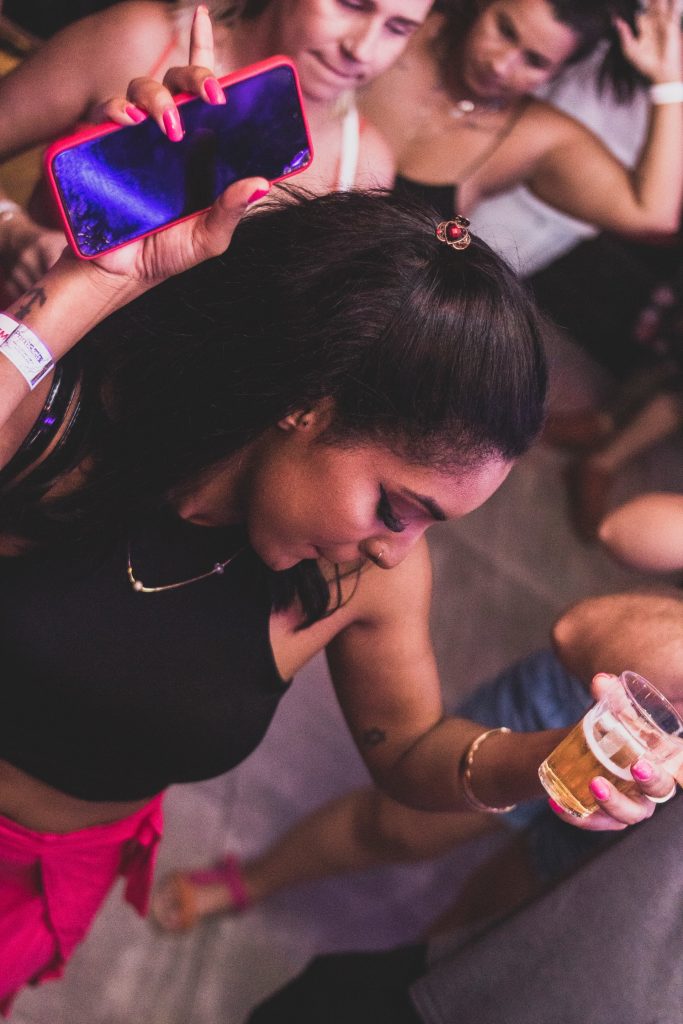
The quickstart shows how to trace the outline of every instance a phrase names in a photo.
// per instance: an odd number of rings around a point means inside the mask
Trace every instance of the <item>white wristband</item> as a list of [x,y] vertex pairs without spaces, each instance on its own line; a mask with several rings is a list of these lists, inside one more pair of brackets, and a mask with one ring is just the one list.
[[54,366],[52,355],[39,338],[24,324],[0,312],[0,353],[8,359],[22,375],[32,391]]
[[683,102],[683,81],[673,81],[671,82],[658,83],[650,86],[649,91],[650,100],[653,105],[659,105]]
[[6,199],[0,199],[0,221],[5,221],[13,219],[20,211],[21,207],[14,201]]

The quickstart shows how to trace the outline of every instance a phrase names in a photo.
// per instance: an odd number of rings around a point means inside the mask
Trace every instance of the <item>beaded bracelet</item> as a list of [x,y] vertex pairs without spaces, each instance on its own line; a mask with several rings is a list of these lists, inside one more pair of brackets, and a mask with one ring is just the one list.
[[32,391],[54,366],[52,355],[44,344],[30,328],[4,313],[0,313],[0,353],[10,361],[27,382]]
[[517,803],[502,807],[492,807],[479,800],[472,790],[472,768],[475,756],[479,748],[486,739],[495,734],[507,734],[512,731],[506,726],[487,730],[476,737],[465,751],[460,764],[459,775],[461,784],[466,802],[475,810],[491,814],[500,814],[509,812],[517,808]]

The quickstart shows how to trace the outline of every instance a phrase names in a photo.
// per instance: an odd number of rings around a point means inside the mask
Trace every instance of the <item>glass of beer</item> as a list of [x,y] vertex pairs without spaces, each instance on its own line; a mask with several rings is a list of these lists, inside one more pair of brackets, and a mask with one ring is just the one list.
[[599,807],[589,788],[592,779],[600,775],[623,793],[636,793],[638,789],[630,771],[631,765],[642,756],[652,763],[661,763],[683,754],[683,721],[665,696],[644,678],[632,671],[624,671],[604,695],[551,753],[539,768],[539,777],[547,793],[568,813],[578,818],[585,818]]

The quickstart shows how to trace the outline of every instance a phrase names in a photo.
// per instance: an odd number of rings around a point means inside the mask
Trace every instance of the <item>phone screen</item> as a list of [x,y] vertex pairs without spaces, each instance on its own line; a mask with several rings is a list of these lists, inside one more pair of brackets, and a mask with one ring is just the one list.
[[77,248],[83,255],[92,257],[210,206],[214,199],[234,181],[256,175],[272,181],[305,168],[313,159],[293,69],[283,64],[226,86],[227,104],[216,107],[196,98],[178,106],[186,134],[181,142],[172,143],[151,119],[63,149],[52,158],[52,171]]

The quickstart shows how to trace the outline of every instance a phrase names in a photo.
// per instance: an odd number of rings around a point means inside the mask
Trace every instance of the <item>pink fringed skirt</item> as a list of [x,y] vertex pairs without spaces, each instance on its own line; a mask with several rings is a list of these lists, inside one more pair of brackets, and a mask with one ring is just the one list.
[[34,832],[0,815],[0,1012],[6,1016],[14,998],[26,984],[36,984],[61,975],[70,956],[85,936],[98,910],[119,875],[126,876],[125,898],[143,916],[147,911],[157,847],[162,831],[163,821],[160,794],[135,814],[113,823],[64,834]]

